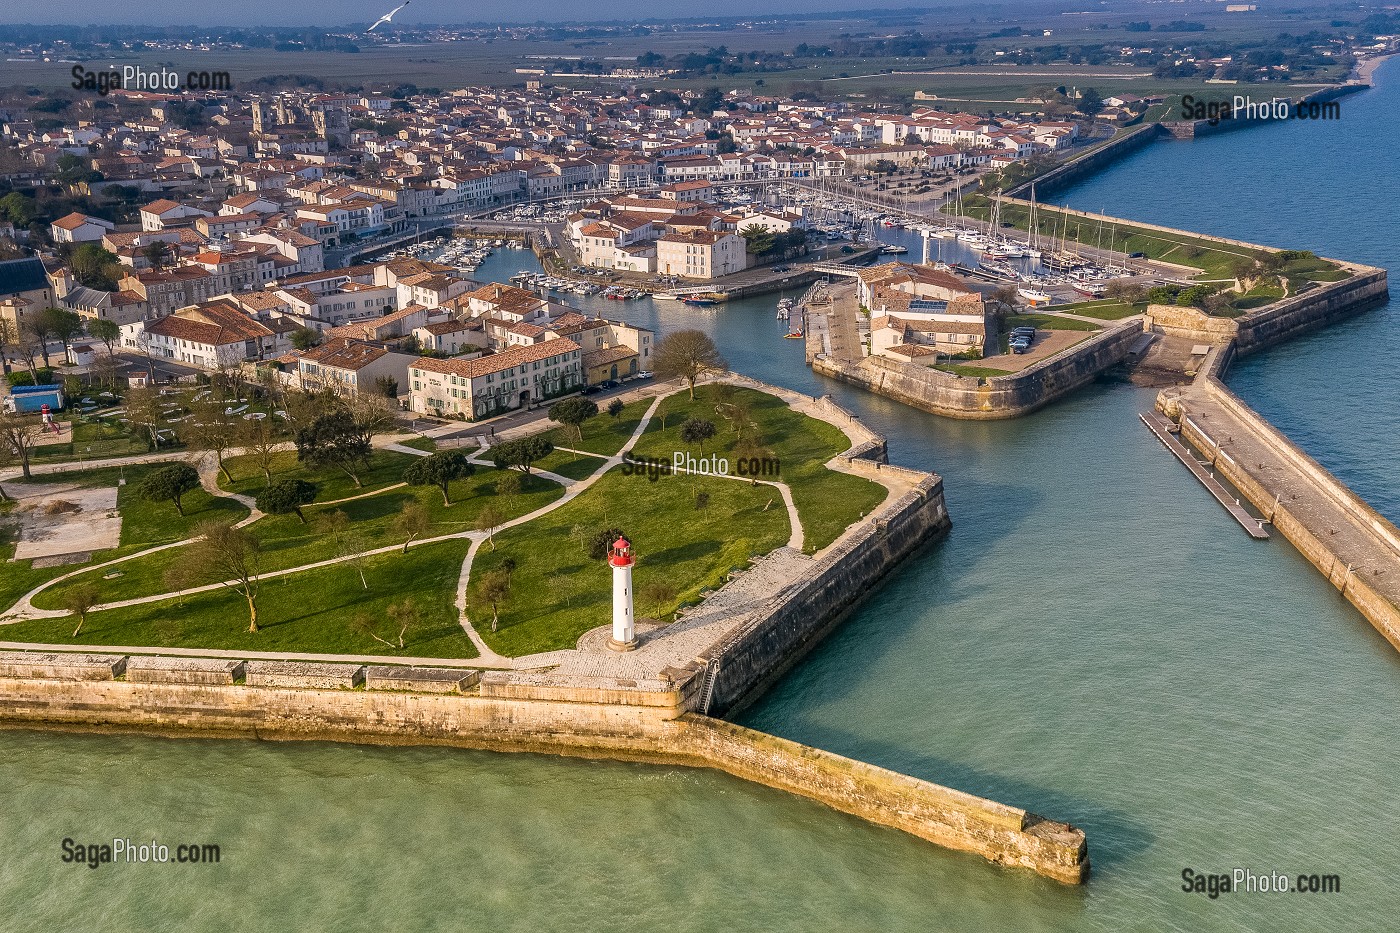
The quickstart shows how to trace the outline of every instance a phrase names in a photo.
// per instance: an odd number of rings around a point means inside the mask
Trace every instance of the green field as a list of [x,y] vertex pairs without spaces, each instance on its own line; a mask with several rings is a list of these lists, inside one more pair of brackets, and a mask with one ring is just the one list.
[[[457,622],[454,602],[458,572],[469,542],[459,539],[415,548],[406,555],[392,554],[368,559],[365,570],[368,588],[363,587],[356,572],[348,567],[331,567],[263,581],[259,593],[259,632],[249,634],[246,611],[241,597],[225,588],[193,596],[92,613],[77,640],[71,636],[75,621],[69,617],[22,622],[0,628],[0,636],[13,641],[107,645],[141,645],[242,650],[470,658],[478,653]],[[358,616],[377,622],[376,633],[395,642],[398,628],[386,619],[388,605],[411,599],[421,618],[405,634],[403,650],[386,646],[354,627]]]
[[[454,601],[459,572],[484,509],[498,509],[498,524],[545,507],[564,494],[559,485],[534,473],[519,475],[521,490],[508,496],[498,488],[504,471],[482,466],[450,486],[451,504],[444,504],[439,488],[401,485],[402,470],[417,457],[380,450],[363,476],[363,490],[342,474],[308,470],[289,452],[275,457],[273,479],[304,478],[321,487],[316,502],[303,507],[306,523],[294,515],[266,515],[245,527],[257,543],[259,633],[248,633],[245,597],[228,586],[177,598],[166,595],[183,582],[168,571],[182,563],[185,547],[138,555],[151,546],[186,541],[202,522],[232,523],[249,515],[237,501],[196,490],[185,495],[183,517],[170,502],[147,503],[135,491],[142,478],[161,463],[75,473],[87,485],[121,485],[117,499],[124,523],[119,547],[95,555],[89,564],[37,569],[11,561],[0,565],[0,596],[13,600],[64,573],[75,575],[35,594],[34,606],[48,610],[65,609],[80,589],[96,588],[96,602],[151,601],[93,611],[76,639],[72,615],[4,626],[8,640],[101,645],[134,645],[438,657],[476,656],[457,619]],[[772,486],[716,477],[669,476],[659,483],[615,469],[582,495],[524,525],[499,532],[479,549],[471,580],[478,599],[481,577],[510,557],[516,562],[512,594],[503,609],[501,631],[490,635],[478,605],[471,616],[494,649],[512,655],[571,646],[582,632],[605,622],[610,577],[603,562],[591,567],[579,536],[618,526],[635,539],[647,578],[638,582],[639,610],[661,620],[725,582],[728,573],[788,542],[792,531],[781,493]],[[830,544],[842,530],[884,501],[885,488],[862,478],[830,471],[823,464],[850,445],[838,428],[790,410],[780,399],[753,390],[711,385],[666,400],[642,437],[641,454],[669,460],[671,450],[686,448],[678,434],[686,418],[710,419],[718,429],[704,452],[735,457],[741,428],[747,438],[746,455],[776,457],[796,504],[809,553]],[[634,403],[616,419],[602,413],[583,425],[584,443],[601,453],[553,452],[536,466],[578,480],[594,474],[627,441],[649,402]],[[266,482],[250,456],[229,458],[233,489],[255,496]],[[427,523],[414,540],[460,536],[401,548],[407,539],[398,522],[411,504],[422,508]],[[412,621],[399,648],[394,617],[409,599]],[[342,512],[348,527],[337,533],[323,520]],[[7,525],[0,546],[13,554],[14,528]],[[310,569],[309,565],[356,553],[357,559]],[[99,563],[128,555],[131,559],[97,570]]]

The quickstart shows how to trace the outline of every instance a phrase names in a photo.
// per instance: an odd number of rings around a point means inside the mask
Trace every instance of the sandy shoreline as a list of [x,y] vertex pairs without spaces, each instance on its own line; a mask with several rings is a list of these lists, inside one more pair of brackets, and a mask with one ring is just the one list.
[[1374,56],[1358,61],[1353,71],[1353,80],[1374,86],[1373,74],[1378,67],[1397,53],[1388,53]]

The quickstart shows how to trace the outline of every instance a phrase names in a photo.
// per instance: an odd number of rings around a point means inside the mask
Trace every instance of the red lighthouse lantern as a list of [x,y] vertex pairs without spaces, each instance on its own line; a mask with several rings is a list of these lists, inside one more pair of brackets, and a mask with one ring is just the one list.
[[623,537],[619,537],[613,544],[610,552],[609,563],[615,567],[624,567],[631,566],[634,562],[630,543]]

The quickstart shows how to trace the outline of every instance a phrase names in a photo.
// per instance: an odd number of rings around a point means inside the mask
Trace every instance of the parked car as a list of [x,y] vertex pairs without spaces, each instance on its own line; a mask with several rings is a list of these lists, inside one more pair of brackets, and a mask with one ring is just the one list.
[[653,377],[655,374],[651,371],[643,370],[636,373],[635,376],[638,379],[648,379]]
[[1144,253],[1140,251],[1129,253],[1127,258],[1132,259],[1137,259],[1144,258]]

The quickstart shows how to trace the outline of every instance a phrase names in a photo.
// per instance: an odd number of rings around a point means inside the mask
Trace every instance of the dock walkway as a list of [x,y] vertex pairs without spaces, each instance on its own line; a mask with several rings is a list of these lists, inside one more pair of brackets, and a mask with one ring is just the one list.
[[1155,412],[1140,413],[1140,418],[1158,438],[1196,477],[1216,499],[1237,521],[1251,537],[1257,540],[1269,539],[1269,533],[1263,529],[1264,522],[1251,514],[1224,487],[1174,434],[1175,424]]

